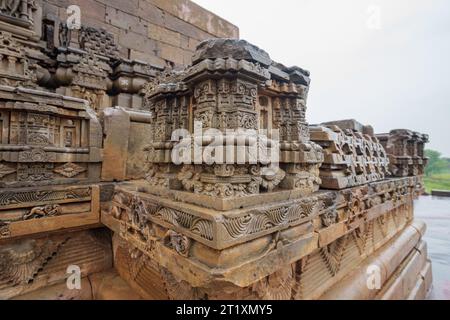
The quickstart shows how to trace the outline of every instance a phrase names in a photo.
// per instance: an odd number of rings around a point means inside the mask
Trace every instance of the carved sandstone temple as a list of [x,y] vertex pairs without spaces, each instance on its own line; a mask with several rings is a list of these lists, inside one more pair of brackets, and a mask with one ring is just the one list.
[[[266,52],[239,38],[237,28],[187,0],[77,1],[83,14],[81,27],[73,30],[66,22],[65,0],[0,0],[0,299],[97,299],[120,298],[167,299],[424,299],[431,288],[431,265],[427,257],[423,223],[414,220],[413,201],[423,190],[421,178],[426,161],[423,150],[429,136],[408,130],[394,130],[387,134],[375,134],[373,129],[354,120],[335,121],[310,126],[305,118],[310,80],[310,72],[298,67],[288,67],[272,60]],[[67,286],[72,270],[80,271],[81,289]]]

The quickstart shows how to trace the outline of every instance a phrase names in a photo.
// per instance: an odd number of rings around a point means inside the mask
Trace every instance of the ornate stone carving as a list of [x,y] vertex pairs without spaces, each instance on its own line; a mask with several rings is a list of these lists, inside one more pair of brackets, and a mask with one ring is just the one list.
[[43,202],[58,201],[68,199],[85,199],[91,197],[91,188],[87,187],[81,187],[79,188],[72,188],[69,190],[35,190],[29,191],[17,190],[13,191],[9,190],[5,191],[0,191],[0,206],[6,206],[17,205],[29,202]]
[[164,237],[164,244],[169,247],[173,249],[181,255],[187,257],[189,256],[189,251],[191,244],[191,240],[187,237],[181,234],[175,232],[171,230],[169,230]]
[[79,32],[79,40],[80,48],[86,51],[97,55],[115,59],[119,58],[118,57],[118,49],[114,39],[114,35],[110,33],[103,29],[98,29],[93,27],[87,26],[82,26]]
[[38,161],[41,163],[35,163],[27,164],[19,163],[17,173],[17,180],[20,181],[32,182],[47,181],[53,179],[53,173],[52,171],[54,166],[50,163],[42,163],[46,161],[45,156],[41,158],[42,154],[37,154],[40,158],[38,159],[33,157],[34,153],[29,153],[27,157],[22,158],[21,157],[22,161],[30,161],[33,159],[37,159],[34,161]]
[[167,206],[159,205],[157,201],[148,199],[142,194],[133,194],[126,191],[120,191],[114,195],[114,203],[110,211],[112,216],[123,221],[125,213],[130,224],[136,230],[144,234],[147,233],[148,226],[152,224],[161,224],[171,229],[210,244],[221,241],[215,244],[220,247],[231,242],[241,242],[248,238],[263,234],[269,231],[273,232],[293,225],[297,225],[314,219],[329,211],[335,210],[335,195],[327,193],[302,199],[286,204],[275,205],[270,208],[262,207],[246,210],[238,215],[226,216],[209,220],[188,212],[171,208]]
[[281,207],[270,210],[264,210],[251,212],[247,215],[236,218],[225,218],[224,225],[227,232],[232,238],[236,238],[257,233],[282,225],[286,225],[316,216],[324,209],[324,204],[320,200],[314,199],[308,199],[287,207]]
[[56,205],[48,205],[40,207],[36,207],[32,209],[31,210],[30,212],[23,216],[23,220],[36,219],[46,217],[52,217],[57,216],[62,214],[62,209],[60,205],[54,204]]
[[344,121],[327,122],[322,126],[310,127],[311,139],[323,147],[324,149],[325,160],[320,169],[321,187],[331,189],[342,189],[367,183],[382,180],[387,176],[389,172],[388,168],[389,160],[383,147],[379,142],[376,137],[365,134],[362,130],[363,126],[355,121]]
[[16,286],[20,284],[27,284],[33,281],[33,280],[46,263],[52,258],[62,244],[61,242],[54,242],[50,240],[42,242],[43,241],[38,242],[34,240],[29,240],[4,248],[0,248],[0,289],[4,289],[7,286]]
[[12,0],[6,1],[8,0],[4,0],[0,2],[0,11],[2,14],[9,15],[15,17],[19,17],[20,11],[20,5],[22,1],[20,0]]
[[[34,25],[34,12],[37,8],[36,2],[33,0],[0,0],[0,11],[1,15],[11,17],[12,18],[16,19],[25,23],[31,27]],[[0,20],[2,18],[0,15]]]
[[289,300],[292,298],[292,294],[295,283],[295,274],[293,269],[295,265],[284,267],[284,268],[259,281],[253,285],[252,290],[255,291],[259,298],[263,300]]
[[33,148],[33,149],[19,153],[19,161],[22,162],[42,162],[40,163],[46,162],[50,162],[55,160],[55,156],[51,154],[48,153],[42,149],[37,148]]
[[[26,56],[23,48],[15,39],[11,33],[4,31],[0,31],[0,85],[16,86],[20,85],[25,86],[35,86],[33,82],[36,82],[36,75],[33,71],[28,58]],[[1,14],[0,19],[1,21]]]
[[173,225],[181,227],[191,231],[192,233],[210,241],[213,240],[213,236],[212,223],[205,219],[198,218],[188,213],[168,208],[161,208],[154,212],[151,216],[157,219],[164,221]]
[[[121,58],[113,35],[105,30],[83,25],[79,30],[71,30],[50,12],[53,6],[44,6],[45,18],[43,22],[34,19],[42,13],[40,0],[0,0],[0,212],[0,299],[60,281],[69,263],[82,266],[83,276],[111,268],[111,254],[114,250],[115,266],[127,281],[170,299],[284,299],[317,298],[363,265],[365,260],[406,230],[412,219],[412,200],[423,187],[420,179],[426,160],[422,151],[428,136],[405,130],[396,130],[385,136],[374,136],[372,128],[353,121],[341,121],[310,127],[305,119],[311,73],[299,67],[287,67],[272,60],[266,52],[243,40],[231,39],[213,39],[200,43],[191,64],[178,71],[157,69],[146,63],[130,59],[136,53],[130,50],[127,59]],[[96,225],[101,222],[111,230],[120,243],[111,250],[109,236],[68,233],[67,229]],[[201,157],[193,152],[180,162],[174,161],[173,154],[194,150],[201,147]],[[217,145],[234,150],[229,160],[221,156]],[[414,227],[408,243],[416,246],[420,228]],[[121,156],[119,174],[107,174],[118,162]],[[41,234],[35,239],[30,238],[31,233],[53,231],[57,235]],[[405,177],[388,179],[388,152],[392,176]],[[110,190],[99,197],[99,188]],[[254,158],[249,149],[257,150],[258,156]],[[389,270],[398,268],[384,261]],[[280,156],[271,159],[272,151]],[[114,141],[108,151],[109,139]]]
[[346,246],[347,237],[344,237],[321,249],[320,253],[331,275],[334,276],[339,272],[341,266],[341,262],[343,255],[345,246]]
[[[164,72],[144,87],[145,105],[153,114],[152,123],[154,129],[148,149],[150,168],[147,180],[153,185],[168,189],[183,189],[193,193],[226,199],[236,197],[246,197],[265,192],[276,192],[284,189],[297,190],[306,195],[318,190],[320,181],[318,168],[323,160],[320,147],[309,140],[309,133],[305,118],[307,89],[309,85],[309,73],[301,68],[289,68],[272,62],[267,53],[245,41],[226,39],[208,41],[199,45],[193,65],[180,72]],[[215,150],[208,156],[201,149],[200,154],[191,155],[191,151],[214,142],[219,146],[226,143],[227,155],[232,150],[235,158],[242,157],[243,163],[234,158],[231,162],[225,162],[220,157],[225,154]],[[172,132],[180,129],[193,135],[186,138],[177,146],[172,140]],[[172,152],[188,153],[181,165],[174,165],[169,158]],[[233,174],[223,175],[221,171],[213,170],[219,166],[226,168],[234,168]],[[281,129],[279,150],[275,135],[270,129]],[[272,157],[280,153],[278,168],[271,168],[271,164],[278,165]],[[223,142],[218,142],[214,130],[223,134]],[[192,101],[192,108],[188,108],[187,101]],[[224,77],[224,69],[231,76]],[[249,147],[245,152],[242,147]],[[201,122],[201,128],[196,127]],[[268,146],[274,149],[266,150]]]
[[73,68],[75,75],[71,84],[86,88],[102,90],[107,90],[107,84],[104,80],[108,75],[103,66],[95,55],[84,55],[80,60]]
[[338,218],[337,213],[335,210],[327,210],[322,216],[321,214],[321,219],[324,226],[328,227],[338,222]]
[[[2,243],[0,247],[0,299],[8,299],[51,286],[66,283],[68,266],[78,265],[82,275],[87,276],[112,267],[112,260],[111,239],[104,230],[93,230],[89,231],[47,235],[44,237],[20,239]],[[65,297],[58,292],[58,299],[65,299]],[[82,287],[87,282],[82,281]]]
[[4,164],[0,163],[0,178],[2,178],[8,175],[12,174],[16,172],[16,169]]
[[[148,227],[150,220],[155,232],[151,237],[136,237],[136,229],[121,227],[120,235],[152,260],[161,256],[156,252],[167,249],[174,250],[181,257],[178,263],[185,264],[197,270],[193,279],[190,274],[181,276],[171,266],[167,271],[178,283],[182,283],[189,295],[196,291],[195,296],[217,297],[206,289],[192,286],[189,282],[202,277],[194,265],[205,263],[202,268],[218,268],[225,273],[216,276],[221,280],[238,281],[241,277],[229,278],[231,270],[239,266],[237,270],[255,259],[260,259],[255,265],[265,266],[263,260],[267,258],[273,268],[269,274],[243,288],[226,289],[234,298],[285,299],[295,299],[311,297],[336,279],[347,273],[382,244],[386,242],[409,222],[408,211],[405,206],[413,200],[411,196],[416,185],[413,177],[393,181],[389,180],[377,182],[361,187],[332,192],[319,198],[312,196],[287,206],[273,206],[273,209],[249,210],[247,214],[233,217],[237,212],[222,216],[217,212],[211,212],[215,219],[211,224],[212,240],[219,241],[216,246],[221,249],[202,254],[206,248],[198,244],[212,245],[212,242],[203,242],[186,228],[192,224],[193,215],[157,206],[154,198],[149,202],[145,193],[130,193],[122,189],[114,196],[121,205],[114,205],[111,212],[115,219],[122,219],[125,212],[130,217],[141,214],[132,225],[138,225],[141,231]],[[325,232],[329,242],[321,244],[323,240],[319,240],[319,245],[314,252],[288,267],[284,266],[281,271],[271,260],[274,254],[290,248],[310,234],[309,232],[321,234]],[[215,172],[222,176],[234,175],[233,167],[215,167]],[[314,222],[314,226],[309,229],[305,226],[319,218],[323,221],[321,225]],[[246,245],[255,246],[254,253],[245,251]],[[329,228],[339,223],[346,227],[337,229]],[[162,216],[165,220],[155,219],[154,213]],[[295,230],[311,230],[306,233],[299,233]],[[205,277],[210,279],[211,274],[207,270]],[[402,201],[396,200],[401,195],[405,195]],[[231,255],[229,262],[225,262],[227,255]],[[143,217],[147,217],[144,223],[139,224]],[[167,265],[166,259],[161,259],[162,264]],[[208,286],[215,281],[207,280]],[[211,253],[219,255],[212,259]],[[225,293],[219,290],[218,297]],[[260,242],[266,244],[258,248]],[[172,297],[179,296],[174,291]],[[133,212],[128,213],[130,205]],[[311,241],[317,246],[317,240]],[[204,210],[202,215],[209,215]],[[315,271],[319,277],[314,278]],[[259,239],[251,243],[251,239]],[[238,252],[246,252],[245,256]]]
[[0,221],[0,239],[7,238],[11,237],[10,236],[9,222]]
[[86,169],[76,164],[72,163],[68,163],[64,165],[56,168],[55,167],[54,172],[69,178],[75,177],[80,174],[86,171]]
[[[88,112],[84,101],[52,93],[22,88],[15,89],[12,94],[8,87],[1,87],[0,96],[4,103],[0,104],[0,123],[2,123],[2,133],[4,137],[0,151],[0,164],[1,168],[0,181],[1,186],[29,186],[34,183],[47,184],[51,181],[52,184],[59,184],[66,178],[78,179],[78,181],[86,180],[90,177],[99,179],[100,173],[95,165],[101,162],[101,135],[97,135],[100,129],[96,116]],[[12,170],[16,171],[5,174]],[[96,175],[93,171],[97,171]]]

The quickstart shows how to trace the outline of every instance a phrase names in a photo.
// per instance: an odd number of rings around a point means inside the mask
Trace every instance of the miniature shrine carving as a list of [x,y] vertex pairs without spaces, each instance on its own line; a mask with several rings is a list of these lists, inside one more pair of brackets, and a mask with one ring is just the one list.
[[[125,57],[114,33],[87,23],[72,31],[59,17],[43,12],[42,1],[4,0],[0,2],[0,299],[11,299],[36,294],[39,298],[49,287],[64,284],[67,264],[79,265],[89,288],[91,277],[114,270],[139,298],[155,299],[424,299],[431,285],[431,269],[423,236],[425,226],[414,219],[413,202],[423,191],[422,177],[427,161],[423,151],[429,136],[410,130],[393,130],[386,134],[375,134],[374,129],[355,120],[345,120],[309,125],[306,113],[312,74],[304,68],[287,66],[272,60],[268,53],[244,40],[231,38],[214,38],[198,43],[189,65],[163,68],[131,57],[131,48]],[[370,290],[361,285],[365,268],[376,260],[382,267],[382,289]],[[90,290],[78,294],[78,298],[94,298]],[[60,297],[73,298],[64,288]]]

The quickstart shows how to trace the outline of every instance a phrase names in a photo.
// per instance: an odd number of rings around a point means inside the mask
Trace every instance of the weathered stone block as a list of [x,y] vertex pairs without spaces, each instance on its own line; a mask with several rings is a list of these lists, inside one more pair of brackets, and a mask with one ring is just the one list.
[[176,47],[180,47],[181,45],[181,35],[180,33],[165,29],[166,28],[153,24],[150,23],[148,26],[148,37],[155,40],[171,45]]
[[184,65],[186,51],[185,51],[179,47],[176,47],[162,42],[158,42],[157,44],[157,48],[158,56],[159,56],[164,59],[172,62],[178,65]]
[[166,61],[160,57],[156,56],[155,54],[151,54],[138,51],[132,49],[130,52],[130,59],[144,61],[157,68],[165,68],[167,65]]
[[143,35],[147,35],[147,22],[141,19],[140,17],[128,14],[124,12],[111,7],[106,7],[106,22],[112,24],[112,25],[124,30],[132,31],[139,34]]

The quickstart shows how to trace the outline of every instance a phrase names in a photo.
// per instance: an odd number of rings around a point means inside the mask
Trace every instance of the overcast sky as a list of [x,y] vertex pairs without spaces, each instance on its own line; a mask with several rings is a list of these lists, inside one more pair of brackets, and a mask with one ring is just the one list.
[[226,19],[239,27],[241,37],[267,51],[273,59],[287,65],[297,65],[310,71],[312,80],[308,104],[307,120],[310,124],[334,120],[353,118],[365,124],[372,124],[377,133],[383,133],[396,128],[407,128],[429,134],[431,142],[427,147],[437,150],[450,157],[450,1],[446,0],[236,0],[193,0],[198,4]]

